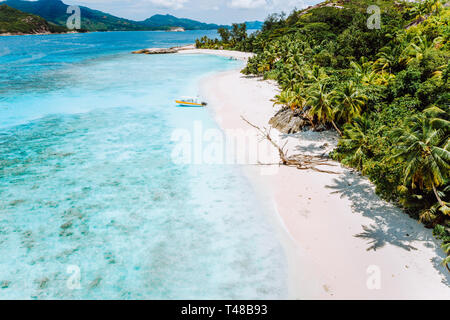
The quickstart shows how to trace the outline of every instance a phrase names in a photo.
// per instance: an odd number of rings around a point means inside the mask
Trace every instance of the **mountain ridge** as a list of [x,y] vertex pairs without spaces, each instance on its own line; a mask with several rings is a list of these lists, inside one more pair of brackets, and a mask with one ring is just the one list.
[[184,18],[178,18],[172,15],[168,14],[163,15],[161,14],[156,14],[145,20],[140,22],[140,23],[154,27],[159,27],[163,28],[168,26],[173,27],[182,27],[188,30],[200,30],[217,29],[221,27],[230,27],[228,26],[220,26],[222,25],[203,23],[195,20]]
[[57,26],[47,21],[39,16],[23,12],[14,8],[8,6],[4,4],[0,4],[0,34],[6,35],[37,34],[64,33],[70,31],[66,28],[61,26]]
[[[79,6],[81,13],[81,28],[90,31],[146,31],[169,30],[173,27],[181,27],[187,30],[214,30],[222,27],[227,28],[231,26],[200,22],[192,19],[180,18],[167,14],[166,15],[158,14],[154,15],[149,18],[142,21],[136,21],[115,16],[108,13],[93,9],[83,6]],[[13,0],[7,0],[0,3],[5,4],[11,7],[26,13],[37,15],[56,25],[65,26],[68,18],[67,9],[70,6],[61,0],[41,0],[35,1]],[[251,22],[245,22],[249,29],[254,29],[255,27],[262,26],[262,22],[253,21]]]

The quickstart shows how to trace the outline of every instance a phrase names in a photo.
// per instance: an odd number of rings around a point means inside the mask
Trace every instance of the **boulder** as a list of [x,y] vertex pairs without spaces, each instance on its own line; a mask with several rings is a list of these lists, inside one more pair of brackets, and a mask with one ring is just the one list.
[[274,128],[285,134],[291,134],[296,133],[302,131],[305,127],[309,127],[311,122],[307,119],[302,111],[296,110],[295,111],[289,108],[284,108],[276,113],[275,116],[270,119],[269,124]]
[[179,50],[176,48],[152,48],[148,49],[144,49],[132,52],[134,54],[168,54],[177,53]]

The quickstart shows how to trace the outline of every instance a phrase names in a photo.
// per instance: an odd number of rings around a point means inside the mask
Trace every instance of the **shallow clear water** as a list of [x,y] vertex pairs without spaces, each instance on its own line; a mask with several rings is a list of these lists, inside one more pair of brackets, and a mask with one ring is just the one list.
[[237,168],[232,166],[176,165],[170,160],[174,144],[169,140],[174,129],[192,127],[194,121],[201,121],[204,128],[217,128],[207,109],[177,109],[173,103],[174,97],[197,94],[199,79],[209,73],[237,67],[240,63],[215,56],[131,55],[128,51],[146,47],[161,47],[191,43],[200,33],[117,32],[88,34],[0,38],[0,298],[125,299],[245,299],[284,298],[286,294],[286,269],[283,251],[253,190]]

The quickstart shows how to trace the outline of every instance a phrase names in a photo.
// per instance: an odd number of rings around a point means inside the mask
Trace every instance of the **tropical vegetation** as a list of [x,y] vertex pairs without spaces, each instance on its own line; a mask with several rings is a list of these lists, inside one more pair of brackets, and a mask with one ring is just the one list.
[[[450,139],[449,36],[450,7],[440,0],[398,1],[339,0],[326,2],[304,10],[295,10],[289,15],[275,14],[268,17],[260,31],[247,36],[244,25],[235,25],[231,31],[220,30],[221,39],[198,39],[197,47],[220,48],[255,52],[242,73],[258,75],[277,81],[283,91],[275,97],[275,104],[301,110],[314,128],[320,123],[334,129],[342,136],[337,148],[333,153],[333,158],[348,166],[358,169],[373,182],[379,195],[402,206],[406,212],[434,230],[435,235],[443,241],[443,249],[450,255]],[[367,23],[374,13],[367,8],[376,4],[381,10],[379,29]]]
[[61,33],[69,31],[67,28],[55,25],[38,16],[30,14],[25,13],[10,7],[6,5],[0,5],[0,34],[4,33],[17,34],[24,34],[47,33]]

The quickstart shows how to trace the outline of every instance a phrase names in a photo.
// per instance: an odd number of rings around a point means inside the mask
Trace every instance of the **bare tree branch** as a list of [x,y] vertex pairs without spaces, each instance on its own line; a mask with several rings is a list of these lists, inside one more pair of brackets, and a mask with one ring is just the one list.
[[[328,159],[322,158],[317,156],[301,155],[299,154],[291,156],[287,156],[287,150],[285,150],[286,146],[288,142],[286,142],[282,148],[271,138],[270,131],[265,128],[263,129],[255,125],[250,122],[241,115],[242,120],[252,127],[256,129],[264,139],[270,142],[278,151],[281,160],[280,165],[295,167],[300,170],[312,170],[323,173],[336,174],[340,173],[316,168],[318,166],[335,166],[334,164],[330,163]],[[264,165],[270,165],[269,163]]]

